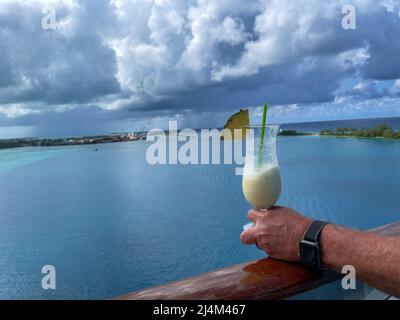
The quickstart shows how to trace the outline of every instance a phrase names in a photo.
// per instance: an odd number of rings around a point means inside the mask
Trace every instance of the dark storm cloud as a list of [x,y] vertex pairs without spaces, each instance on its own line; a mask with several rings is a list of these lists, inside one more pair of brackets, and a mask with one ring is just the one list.
[[[0,104],[42,101],[45,105],[73,103],[84,103],[108,94],[119,92],[120,88],[116,76],[117,70],[115,52],[103,42],[101,35],[97,33],[96,23],[98,16],[94,14],[93,8],[83,6],[79,8],[79,17],[70,17],[69,9],[59,4],[57,14],[60,23],[71,23],[70,29],[65,31],[46,31],[42,29],[41,22],[44,15],[40,11],[42,7],[34,4],[15,2],[0,4],[5,7],[0,12],[0,40],[2,45],[0,52],[0,69],[5,70],[0,77]],[[94,29],[90,28],[90,24],[94,26]]]
[[[327,104],[351,98],[352,102],[359,100],[398,97],[398,87],[379,90],[379,81],[400,79],[400,38],[397,31],[400,27],[399,2],[354,1],[357,12],[357,30],[345,30],[341,27],[342,1],[323,2],[315,0],[290,1],[278,0],[245,2],[241,0],[164,1],[124,0],[54,0],[58,22],[56,31],[44,31],[41,26],[43,1],[17,1],[5,0],[0,2],[0,116],[0,125],[25,124],[47,124],[55,129],[63,124],[93,122],[103,123],[107,119],[148,119],[153,115],[169,117],[179,114],[218,112],[233,110],[240,107],[261,105],[265,100],[274,105],[300,104],[304,105]],[[345,79],[356,79],[356,84],[338,91]]]
[[368,24],[368,31],[365,35],[365,40],[368,45],[370,57],[367,62],[364,72],[366,78],[382,80],[396,79],[400,79],[400,38],[399,34],[400,28],[400,20],[398,12],[389,12],[382,10],[377,15],[368,15],[365,20],[365,24]]

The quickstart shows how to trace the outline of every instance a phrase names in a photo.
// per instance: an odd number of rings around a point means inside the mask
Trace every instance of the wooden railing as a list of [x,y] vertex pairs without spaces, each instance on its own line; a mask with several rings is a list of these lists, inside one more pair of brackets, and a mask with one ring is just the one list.
[[[191,300],[199,299],[215,300],[260,299],[283,299],[321,286],[340,279],[341,275],[330,271],[321,274],[313,271],[298,264],[289,263],[268,258],[255,261],[248,262],[232,266],[201,275],[167,284],[161,286],[132,293],[115,298],[119,300]],[[369,230],[381,235],[400,236],[400,222]]]

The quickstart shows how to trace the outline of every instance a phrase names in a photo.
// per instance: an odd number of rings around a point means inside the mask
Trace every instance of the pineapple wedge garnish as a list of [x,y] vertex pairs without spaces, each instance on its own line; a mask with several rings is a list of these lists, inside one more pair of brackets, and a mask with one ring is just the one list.
[[[221,135],[221,139],[226,140],[232,140],[230,139],[237,140],[244,139],[246,136],[246,130],[249,126],[250,125],[249,120],[249,113],[247,109],[241,109],[241,110],[230,117],[224,127],[224,129]],[[240,130],[234,130],[236,129],[242,129]]]

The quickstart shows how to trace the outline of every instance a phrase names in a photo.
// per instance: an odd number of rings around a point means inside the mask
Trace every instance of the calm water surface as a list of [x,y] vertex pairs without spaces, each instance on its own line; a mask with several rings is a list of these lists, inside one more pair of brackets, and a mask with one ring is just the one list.
[[[208,165],[186,166],[177,165],[149,166],[145,158],[147,141],[95,146],[100,149],[96,153],[93,146],[69,148],[37,148],[0,151],[0,298],[67,299],[87,299],[106,298],[263,256],[257,249],[240,244],[239,237],[249,206],[244,200],[241,189],[241,177],[236,175],[233,165]],[[399,191],[400,187],[400,142],[312,137],[283,137],[277,142],[283,183],[283,192],[279,204],[292,207],[314,218],[324,219],[353,227],[368,228],[400,219]],[[57,288],[54,292],[41,289],[41,267],[48,264],[55,265],[57,272]]]

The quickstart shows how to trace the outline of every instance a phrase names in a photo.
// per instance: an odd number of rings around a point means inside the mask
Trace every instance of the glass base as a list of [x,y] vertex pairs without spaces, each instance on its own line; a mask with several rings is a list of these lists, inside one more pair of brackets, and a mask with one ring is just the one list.
[[250,222],[248,223],[243,226],[243,230],[245,231],[255,226],[256,225],[252,222]]
[[[245,231],[255,226],[256,225],[252,222],[248,222],[250,223],[246,223],[243,227],[244,232]],[[257,209],[258,211],[265,212],[268,210],[266,209]]]

